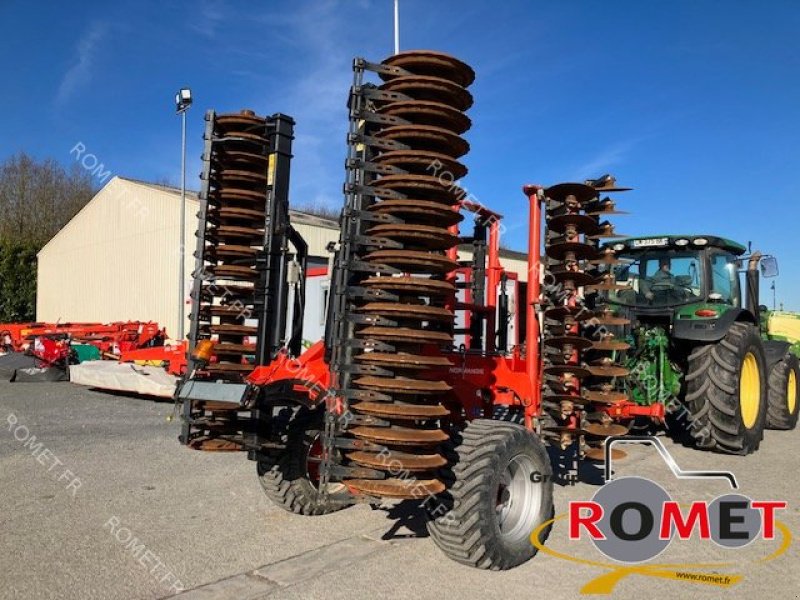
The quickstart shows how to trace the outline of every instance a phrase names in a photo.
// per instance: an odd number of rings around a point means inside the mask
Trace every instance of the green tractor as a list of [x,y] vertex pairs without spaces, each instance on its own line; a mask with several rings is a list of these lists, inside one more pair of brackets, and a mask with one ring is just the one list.
[[603,298],[626,324],[609,333],[625,339],[629,347],[622,358],[631,374],[625,383],[628,395],[639,404],[665,403],[671,427],[681,424],[681,431],[690,433],[696,446],[731,454],[748,454],[758,449],[765,428],[792,430],[798,421],[798,383],[800,375],[796,353],[800,347],[789,338],[769,335],[765,307],[759,305],[759,277],[777,276],[777,261],[730,240],[713,236],[666,235],[618,240],[605,246],[615,281]]

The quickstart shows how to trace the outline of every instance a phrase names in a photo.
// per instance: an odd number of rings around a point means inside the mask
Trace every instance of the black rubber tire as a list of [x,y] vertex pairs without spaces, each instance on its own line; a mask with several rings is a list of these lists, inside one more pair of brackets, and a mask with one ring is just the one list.
[[276,505],[290,512],[306,516],[317,516],[331,513],[346,507],[343,503],[331,501],[330,497],[321,503],[317,487],[309,480],[306,460],[309,449],[322,429],[322,421],[324,413],[300,408],[292,416],[288,424],[285,436],[286,449],[268,458],[260,459],[257,463],[257,471],[262,488],[269,499]]
[[[470,422],[463,432],[455,435],[447,451],[451,466],[443,470],[441,475],[449,489],[437,498],[437,502],[426,502],[429,515],[428,530],[434,542],[450,559],[480,569],[501,570],[513,568],[531,559],[538,551],[530,542],[529,535],[540,525],[553,517],[553,491],[552,468],[545,446],[536,434],[519,425],[506,422],[479,419]],[[541,494],[538,508],[528,531],[527,523],[522,521],[526,533],[518,539],[512,540],[502,537],[496,510],[501,476],[512,459],[520,455],[527,457],[542,477],[539,490]],[[551,526],[542,531],[541,540],[547,539]]]
[[[691,416],[687,424],[697,447],[732,454],[747,455],[757,450],[763,437],[767,410],[767,382],[764,350],[757,328],[750,323],[738,322],[732,325],[725,337],[717,342],[695,346],[689,355],[686,379],[686,391],[685,402]],[[752,353],[758,363],[760,390],[758,412],[753,425],[748,429],[743,420],[739,395],[741,369],[747,353]]]
[[[770,371],[768,382],[769,387],[768,394],[767,427],[771,429],[784,430],[793,430],[796,426],[800,409],[800,388],[800,367],[796,356],[790,353],[773,365]],[[790,372],[794,372],[795,392],[794,410],[790,412],[787,399]]]

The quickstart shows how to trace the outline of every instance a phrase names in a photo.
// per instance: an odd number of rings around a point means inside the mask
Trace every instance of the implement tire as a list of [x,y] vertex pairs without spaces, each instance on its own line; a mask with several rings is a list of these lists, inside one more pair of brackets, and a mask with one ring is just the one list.
[[771,429],[786,430],[793,430],[796,426],[800,409],[800,402],[798,402],[798,386],[800,382],[800,366],[795,355],[788,353],[782,359],[775,363],[770,371],[768,381],[768,394],[767,427]]
[[[537,551],[529,539],[533,531],[553,516],[553,493],[552,468],[544,445],[536,434],[517,424],[483,419],[471,421],[462,433],[455,435],[448,452],[451,465],[441,475],[448,485],[448,491],[437,497],[439,504],[426,504],[431,518],[428,523],[428,530],[435,543],[450,558],[465,565],[490,570],[505,570],[520,565],[534,556]],[[549,533],[550,526],[543,530],[539,539],[543,542]]]
[[[315,480],[315,464],[317,469],[319,464],[313,457],[321,449],[319,440],[323,425],[323,412],[300,408],[290,419],[285,436],[286,448],[279,453],[260,459],[257,463],[257,471],[262,488],[269,499],[276,505],[290,512],[307,516],[317,516],[331,513],[346,507],[344,503],[332,501],[330,495],[322,502]],[[312,461],[307,460],[312,456]]]
[[736,322],[730,328],[724,338],[714,343],[695,346],[691,352],[688,361],[685,402],[691,416],[689,426],[697,447],[732,454],[747,455],[757,450],[762,439],[767,415],[767,382],[764,351],[757,328],[750,323]]

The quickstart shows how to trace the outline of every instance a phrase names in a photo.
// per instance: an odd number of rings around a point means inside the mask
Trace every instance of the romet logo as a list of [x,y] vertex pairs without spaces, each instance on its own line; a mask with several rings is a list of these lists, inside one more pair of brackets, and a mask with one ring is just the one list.
[[[612,443],[646,443],[656,448],[678,479],[726,479],[735,490],[738,486],[733,473],[710,471],[686,472],[679,467],[658,438],[643,437],[609,438],[606,447],[606,484],[596,492],[590,501],[570,501],[568,512],[541,525],[531,536],[531,543],[541,551],[565,560],[606,568],[612,572],[592,580],[580,592],[584,594],[606,594],[611,592],[618,581],[631,574],[650,576],[728,587],[742,580],[742,575],[720,573],[717,568],[730,567],[733,563],[673,564],[668,565],[644,564],[664,552],[674,539],[684,540],[699,539],[729,549],[743,548],[758,539],[769,541],[779,540],[778,548],[757,562],[770,560],[784,553],[791,543],[791,534],[786,526],[777,519],[778,511],[787,509],[787,502],[780,500],[755,500],[738,493],[723,494],[710,501],[697,501],[686,504],[675,501],[660,485],[646,478],[633,476],[611,479]],[[569,540],[590,539],[597,550],[617,563],[604,563],[568,555],[544,545],[539,535],[551,522],[567,519]]]

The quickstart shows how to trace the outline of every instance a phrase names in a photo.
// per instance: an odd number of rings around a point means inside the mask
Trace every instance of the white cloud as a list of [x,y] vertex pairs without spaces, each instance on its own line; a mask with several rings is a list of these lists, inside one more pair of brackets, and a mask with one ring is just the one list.
[[197,17],[190,21],[188,25],[190,29],[206,37],[211,38],[215,38],[219,26],[225,16],[225,7],[223,2],[219,0],[204,0],[201,4],[200,10],[196,13]]
[[108,32],[108,22],[94,22],[79,40],[74,62],[64,75],[58,88],[55,101],[60,105],[70,99],[80,86],[88,82],[91,78],[95,55],[99,45]]
[[637,139],[630,139],[615,143],[605,148],[592,158],[575,169],[576,178],[580,180],[598,177],[608,172],[608,170],[619,165],[624,162],[627,156],[634,147],[641,140]]

